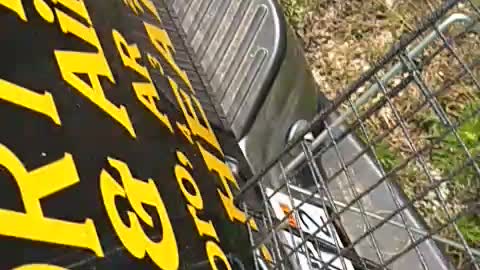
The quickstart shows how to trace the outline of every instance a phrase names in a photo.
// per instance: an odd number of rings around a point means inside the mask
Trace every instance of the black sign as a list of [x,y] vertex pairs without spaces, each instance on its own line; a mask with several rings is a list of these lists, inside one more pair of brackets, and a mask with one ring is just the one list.
[[0,112],[0,269],[239,269],[239,263],[247,269],[252,269],[245,215],[233,203],[233,191],[239,187],[224,161],[221,147],[210,123],[218,121],[202,106],[197,73],[191,66],[180,38],[163,3],[149,0],[0,0],[1,23]]

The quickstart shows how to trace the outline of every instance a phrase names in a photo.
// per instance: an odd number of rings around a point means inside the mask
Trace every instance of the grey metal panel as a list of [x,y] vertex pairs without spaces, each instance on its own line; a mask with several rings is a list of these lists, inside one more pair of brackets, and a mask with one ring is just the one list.
[[[341,171],[342,166],[339,160],[340,155],[346,164],[353,162],[348,168],[348,175],[344,172],[340,173],[329,185],[330,191],[335,200],[345,203],[349,203],[356,197],[352,191],[352,187],[359,195],[380,180],[383,175],[373,160],[368,154],[364,154],[356,160],[352,161],[364,148],[353,135],[349,135],[338,143],[338,154],[334,149],[330,149],[324,154],[320,158],[328,178]],[[362,198],[361,203],[367,212],[383,217],[390,215],[393,211],[406,204],[407,200],[399,190],[397,186],[385,181]],[[406,229],[387,223],[378,228],[372,235],[382,251],[383,260],[386,260],[404,250],[411,242]],[[429,269],[449,270],[449,264],[433,240],[429,239],[418,245],[418,251],[422,254]],[[367,231],[362,215],[358,213],[347,211],[341,217],[344,228],[350,238],[355,240]],[[420,258],[414,249],[412,249],[389,266],[391,270],[410,269],[418,269],[421,265]],[[355,248],[360,256],[380,263],[376,253],[371,239],[368,237],[358,243]],[[417,215],[412,209],[406,208],[403,213],[406,222],[411,227],[426,231],[426,228]],[[399,213],[392,218],[393,221],[404,224]],[[379,220],[367,217],[371,226],[377,225]],[[412,232],[413,239],[418,240],[421,236]],[[340,128],[333,129],[333,133],[341,133]],[[347,177],[351,177],[354,187],[350,185]],[[389,190],[388,184],[393,191],[394,196]],[[357,207],[357,203],[352,206]]]
[[243,136],[248,129],[267,93],[279,67],[284,51],[284,39],[285,25],[276,3],[272,0],[171,0],[167,1],[186,37],[186,42],[193,52],[193,57],[200,65],[205,76],[205,82],[209,87],[211,96],[219,105],[226,119],[226,124],[231,127],[237,138]]
[[[287,33],[287,47],[285,57],[279,72],[263,105],[257,116],[253,125],[247,136],[240,141],[240,145],[254,173],[256,173],[264,167],[266,163],[276,157],[284,148],[287,141],[289,131],[291,126],[300,119],[312,120],[317,111],[318,99],[319,97],[315,82],[306,61],[303,50],[296,38],[294,32],[290,30]],[[267,184],[274,187],[278,187],[282,183],[278,183],[281,171],[274,168],[268,178]]]
[[[168,33],[170,39],[175,45],[175,60],[179,67],[186,72],[192,85],[195,89],[196,96],[202,105],[202,107],[213,128],[219,130],[225,130],[226,124],[225,117],[217,103],[212,100],[208,87],[204,82],[203,76],[199,71],[199,65],[191,58],[192,50],[185,42],[185,36],[183,30],[179,31],[177,15],[171,13],[171,5],[173,0],[168,0],[164,1],[156,0],[157,7],[159,12],[162,17],[162,24]],[[163,91],[163,93],[170,102],[176,105],[176,101],[172,91]],[[155,73],[159,71],[151,71]]]

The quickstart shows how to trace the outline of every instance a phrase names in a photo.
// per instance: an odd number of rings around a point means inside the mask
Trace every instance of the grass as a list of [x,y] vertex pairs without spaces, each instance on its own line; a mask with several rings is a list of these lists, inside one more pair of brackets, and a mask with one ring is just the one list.
[[[457,136],[451,133],[443,139],[438,148],[431,152],[431,157],[432,165],[440,171],[442,175],[447,175],[458,168],[462,168],[469,158],[466,154],[465,147],[473,158],[480,154],[480,119],[477,112],[480,110],[480,102],[475,102],[466,106],[456,121],[463,122],[458,128]],[[457,187],[455,191],[458,198],[466,203],[478,200],[478,195],[480,191],[478,180],[479,176],[474,167],[470,165],[463,168],[455,175],[452,181]],[[472,247],[480,248],[480,217],[478,216],[463,217],[457,222],[457,226],[467,242]],[[447,132],[446,127],[437,120],[433,120],[427,128],[432,138],[437,138],[442,134]],[[465,145],[460,144],[461,141]]]
[[386,143],[380,142],[380,143],[376,145],[375,149],[377,157],[385,172],[389,172],[390,171],[400,163],[399,158],[391,151],[389,147]]
[[459,228],[459,229],[465,238],[467,242],[473,246],[478,246],[480,242],[480,219],[477,215],[472,217],[466,217],[459,220],[457,224]]
[[[469,159],[464,148],[466,148],[470,154],[474,158],[480,154],[480,119],[477,112],[480,108],[480,103],[474,103],[466,106],[457,120],[464,123],[458,127],[457,136],[451,133],[443,139],[442,143],[439,148],[434,150],[431,154],[431,158],[433,166],[441,171],[442,175],[448,175],[455,168],[461,168]],[[480,189],[478,183],[479,176],[474,167],[470,165],[462,169],[453,179],[453,183],[459,186],[456,191],[458,197],[465,201],[470,202],[477,200],[480,193]],[[457,222],[458,227],[468,244],[473,247],[480,248],[480,216],[476,216],[464,217]],[[433,139],[436,138],[441,134],[447,131],[445,126],[437,120],[432,122],[427,128]],[[464,144],[460,144],[460,139]]]
[[[425,16],[439,4],[439,0],[280,0],[290,22],[303,42],[306,54],[314,76],[322,92],[332,100],[344,89],[354,81],[374,63],[406,32],[411,31],[419,20]],[[480,197],[479,178],[473,166],[467,166],[447,185],[441,185],[439,189],[449,212],[455,214]],[[480,108],[480,94],[471,80],[465,80],[451,86],[448,93],[437,97],[439,104],[450,120],[454,122],[467,118]],[[427,168],[434,181],[445,178],[468,159],[456,135],[450,134],[425,157]],[[393,108],[385,108],[370,118],[366,124],[368,134],[378,135],[397,123],[392,111],[396,110],[401,115],[408,115],[424,98],[418,87],[409,85],[402,96],[397,96],[393,101]],[[417,148],[430,144],[447,130],[430,107],[416,114],[412,119],[406,120],[407,133]],[[402,131],[397,128],[375,147],[376,154],[385,171],[389,172],[413,152]],[[453,60],[447,51],[438,55],[421,73],[427,84],[433,89],[439,89],[461,69],[461,65]],[[431,184],[422,167],[416,162],[410,162],[397,176],[399,183],[409,197],[413,197]],[[435,227],[447,220],[448,214],[440,208],[438,199],[433,192],[422,201],[414,205],[430,226]],[[458,128],[458,135],[473,156],[480,154],[480,117],[473,117]],[[467,242],[473,247],[480,248],[480,217],[474,216],[461,218],[457,224]],[[456,51],[467,64],[480,58],[480,39],[469,37],[458,41]],[[459,269],[465,254],[456,250],[450,252]],[[455,231],[450,228],[442,232],[442,236],[459,241]],[[480,79],[480,71],[477,67],[473,72],[476,77]],[[455,11],[469,14],[465,7]]]
[[[480,104],[469,104],[457,119],[466,120],[458,129],[458,137],[451,133],[447,137],[443,139],[441,147],[432,152],[432,162],[434,166],[440,170],[443,174],[447,174],[452,168],[457,168],[467,161],[467,158],[465,148],[469,151],[471,156],[474,157],[480,154],[480,118],[476,114],[480,107]],[[461,184],[468,186],[473,186],[475,180],[478,176],[473,167],[469,166],[461,171],[455,179],[457,181]],[[448,132],[446,127],[438,120],[434,120],[427,128],[432,138],[436,138],[443,133]],[[465,145],[460,144],[459,138]]]

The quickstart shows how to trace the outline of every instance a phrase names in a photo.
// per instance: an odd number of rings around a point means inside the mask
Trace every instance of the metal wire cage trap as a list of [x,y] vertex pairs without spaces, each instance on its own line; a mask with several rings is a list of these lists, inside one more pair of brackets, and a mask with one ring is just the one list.
[[[257,269],[480,269],[480,168],[478,163],[480,151],[480,8],[474,1],[446,1],[413,32],[403,37],[384,58],[316,116],[312,122],[300,121],[293,128],[286,148],[243,186],[235,200],[256,223],[258,228],[248,227]],[[452,106],[460,106],[455,111]]]

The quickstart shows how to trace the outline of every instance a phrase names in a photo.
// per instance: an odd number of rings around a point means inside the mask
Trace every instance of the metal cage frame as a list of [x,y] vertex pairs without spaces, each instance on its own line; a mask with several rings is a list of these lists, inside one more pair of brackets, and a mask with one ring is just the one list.
[[[438,97],[446,94],[458,83],[467,83],[476,91],[480,91],[480,59],[469,59],[457,49],[460,40],[472,38],[480,44],[480,7],[473,1],[450,0],[445,2],[411,33],[406,35],[376,64],[318,114],[310,123],[300,122],[284,150],[244,184],[236,197],[236,201],[257,224],[259,228],[248,228],[257,269],[448,269],[455,268],[480,270],[480,243],[469,244],[457,223],[464,217],[480,218],[480,175],[479,156],[460,134],[461,125],[480,117],[480,106],[469,115],[455,118],[449,115]],[[441,133],[421,145],[412,138],[408,122],[422,111],[429,111],[440,125]],[[380,163],[376,147],[394,133],[402,137],[409,149],[401,161],[388,169]],[[444,144],[446,139],[454,143],[463,154],[451,168],[441,176],[433,175],[431,167],[433,149]],[[461,176],[467,170],[473,175],[468,184],[471,198],[454,198],[463,202],[463,207],[453,212],[446,207],[448,199],[441,188]],[[440,55],[445,53],[451,60],[456,75],[434,85],[425,78],[424,70]],[[439,202],[438,209],[447,219],[437,224],[425,224],[417,210],[418,204],[433,197]],[[409,165],[417,175],[429,183],[414,194],[406,195],[399,186],[398,179]],[[391,113],[394,123],[380,134],[369,134],[367,123],[386,107]],[[417,90],[422,98],[413,102],[414,108],[403,116],[395,106],[395,98]],[[465,259],[459,266],[442,251],[447,246],[461,251]],[[439,233],[448,228],[455,235],[448,239]],[[304,213],[309,212],[317,216],[312,218]],[[459,12],[459,8],[469,13]]]

